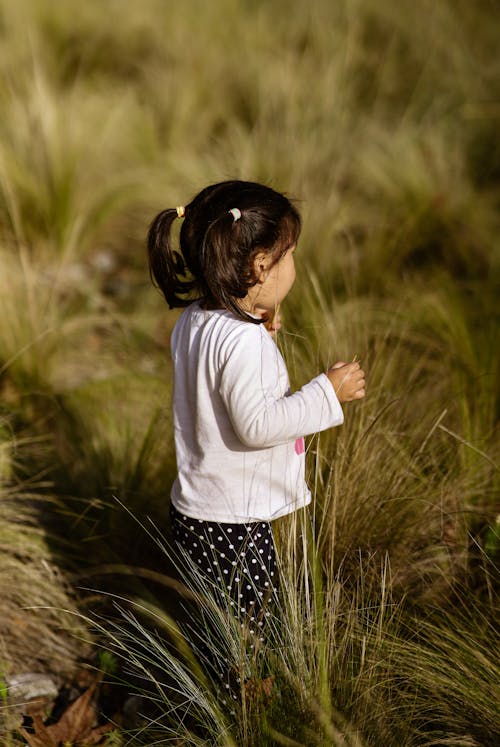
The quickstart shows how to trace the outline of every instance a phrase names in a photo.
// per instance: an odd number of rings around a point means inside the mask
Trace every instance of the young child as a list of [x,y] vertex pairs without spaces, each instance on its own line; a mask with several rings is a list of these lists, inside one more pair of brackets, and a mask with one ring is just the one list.
[[[241,181],[226,181],[207,187],[186,206],[162,211],[150,226],[148,242],[151,276],[164,295],[170,308],[187,306],[175,326],[171,342],[174,371],[174,427],[178,474],[171,491],[172,530],[179,546],[212,585],[217,599],[229,603],[251,636],[260,637],[268,600],[277,584],[272,521],[309,504],[312,496],[305,482],[304,436],[343,424],[341,404],[365,396],[365,376],[358,363],[337,363],[292,394],[285,364],[272,336],[280,324],[276,311],[295,281],[294,255],[301,225],[297,210],[286,197],[263,185]],[[170,234],[175,219],[181,218],[180,250],[174,248]]]

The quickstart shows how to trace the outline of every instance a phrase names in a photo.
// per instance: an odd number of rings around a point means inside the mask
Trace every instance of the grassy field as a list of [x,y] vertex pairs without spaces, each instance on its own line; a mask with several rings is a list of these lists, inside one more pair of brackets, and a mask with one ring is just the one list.
[[[116,732],[107,745],[316,745],[340,747],[495,747],[498,737],[498,633],[496,625],[499,535],[499,399],[500,188],[498,7],[494,0],[357,0],[172,2],[0,0],[0,684],[19,671],[47,671],[65,683],[81,658],[98,662],[85,640],[110,649],[123,673],[143,671],[133,687],[151,701],[139,733]],[[201,670],[176,625],[168,540],[168,494],[175,470],[169,402],[172,374],[167,342],[176,318],[148,281],[145,248],[146,227],[160,209],[187,202],[203,186],[229,177],[263,181],[295,198],[305,222],[297,254],[298,280],[283,309],[284,327],[278,337],[296,387],[334,360],[360,358],[369,378],[365,402],[347,407],[344,427],[308,440],[308,473],[315,500],[310,512],[282,520],[277,528],[282,567],[282,605],[262,657],[249,658],[231,621],[200,602],[215,647],[246,677],[275,676],[272,701],[256,696],[228,704]],[[22,743],[4,706],[4,743]],[[104,592],[128,599],[111,610]]]

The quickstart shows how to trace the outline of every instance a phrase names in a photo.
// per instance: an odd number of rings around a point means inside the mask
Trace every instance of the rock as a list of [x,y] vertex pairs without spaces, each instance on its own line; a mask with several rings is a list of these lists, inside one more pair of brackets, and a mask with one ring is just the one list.
[[52,678],[48,675],[39,673],[22,673],[10,676],[6,680],[7,689],[9,701],[11,705],[26,705],[33,704],[35,700],[37,706],[50,703],[58,696],[58,689]]

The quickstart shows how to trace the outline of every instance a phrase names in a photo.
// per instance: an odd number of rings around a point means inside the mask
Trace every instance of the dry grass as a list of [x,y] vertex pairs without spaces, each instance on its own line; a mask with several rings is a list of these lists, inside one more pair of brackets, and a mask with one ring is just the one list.
[[79,611],[76,597],[60,567],[60,558],[54,557],[53,539],[43,527],[42,514],[54,511],[58,499],[42,498],[39,493],[51,487],[42,476],[33,475],[30,481],[23,484],[12,480],[11,464],[22,460],[24,450],[33,448],[37,445],[30,439],[13,438],[3,422],[1,435],[2,471],[0,478],[0,594],[2,601],[2,611],[0,627],[0,654],[2,677],[22,672],[50,671],[61,685],[74,671],[78,654],[75,644],[75,635],[81,635],[83,630],[82,622],[77,618],[69,620],[60,614],[62,610]]
[[[363,404],[348,407],[345,427],[309,440],[308,469],[315,496],[310,518],[294,517],[279,525],[286,597],[267,652],[279,693],[268,710],[247,702],[235,720],[211,691],[203,695],[216,743],[360,746],[492,745],[494,654],[488,654],[498,558],[498,367],[499,193],[497,9],[487,0],[431,3],[361,0],[300,3],[195,0],[175,10],[161,0],[52,3],[48,0],[0,1],[0,351],[2,511],[3,619],[21,614],[25,626],[8,645],[13,660],[69,672],[76,652],[57,632],[62,621],[55,608],[77,609],[59,565],[83,575],[98,564],[161,566],[168,561],[123,512],[113,495],[141,518],[150,514],[160,526],[166,525],[168,492],[175,468],[168,405],[171,370],[165,358],[174,318],[151,288],[145,266],[144,237],[150,219],[161,208],[185,202],[207,182],[236,177],[265,181],[297,198],[305,223],[297,257],[300,279],[283,308],[285,324],[280,339],[295,386],[335,359],[360,358],[369,375],[369,395]],[[145,623],[128,618],[122,655],[137,664],[151,641]],[[156,673],[170,661],[159,641],[154,660],[145,665],[165,714],[171,702]],[[169,605],[164,593],[135,579],[136,603],[143,604]],[[203,708],[181,734],[186,744],[198,744]],[[200,683],[189,684],[189,656],[183,678],[188,706],[200,698]],[[31,624],[46,639],[48,656],[32,650]],[[19,612],[28,597],[53,612]],[[55,525],[66,536],[64,559],[51,532]],[[143,739],[162,739],[167,717]]]

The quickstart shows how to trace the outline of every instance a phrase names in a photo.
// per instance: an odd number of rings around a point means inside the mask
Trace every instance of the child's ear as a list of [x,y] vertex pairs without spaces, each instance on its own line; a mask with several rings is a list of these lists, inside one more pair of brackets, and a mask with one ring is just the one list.
[[264,282],[265,279],[269,270],[270,260],[269,256],[263,252],[259,252],[254,259],[253,263],[255,276],[258,282]]

